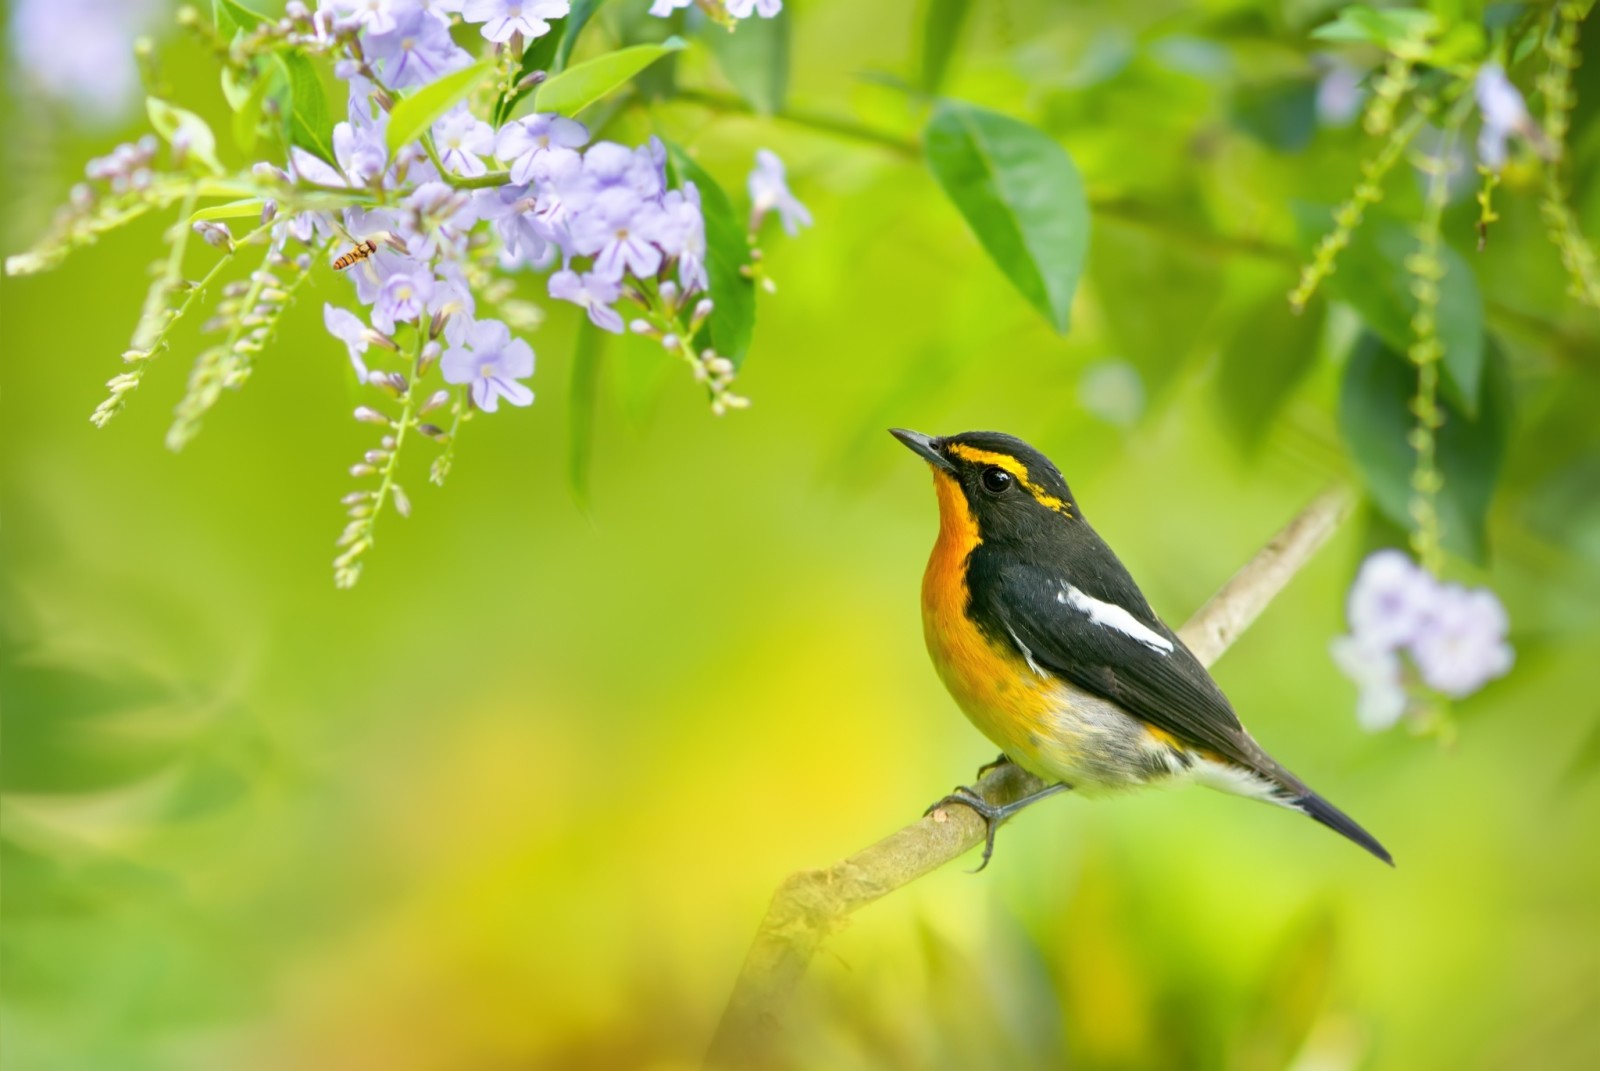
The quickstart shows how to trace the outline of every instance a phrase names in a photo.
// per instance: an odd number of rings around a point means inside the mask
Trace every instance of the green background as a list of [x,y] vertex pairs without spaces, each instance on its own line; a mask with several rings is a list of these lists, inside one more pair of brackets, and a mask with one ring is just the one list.
[[[1095,206],[1088,270],[1063,339],[1009,287],[915,154],[924,105],[885,79],[915,70],[919,7],[819,0],[794,6],[791,105],[888,131],[911,151],[670,99],[626,109],[605,136],[635,142],[654,126],[688,147],[738,198],[756,147],[778,150],[817,224],[796,240],[763,233],[771,278],[740,384],[754,408],[714,420],[682,368],[639,339],[605,348],[586,510],[568,490],[574,309],[556,306],[535,333],[537,404],[471,421],[443,490],[410,458],[411,519],[385,516],[359,588],[335,592],[328,573],[349,466],[372,437],[347,414],[363,398],[319,319],[323,300],[353,305],[346,281],[327,271],[310,286],[244,391],[226,396],[182,455],[161,446],[197,337],[186,330],[109,428],[86,422],[137,318],[161,224],[146,221],[37,278],[4,280],[4,544],[3,967],[6,1064],[21,1069],[675,1067],[696,1064],[773,887],[792,869],[829,863],[902,825],[994,753],[942,692],[923,651],[916,593],[936,518],[926,470],[883,430],[1008,430],[1044,449],[1165,618],[1180,622],[1308,499],[1352,471],[1335,419],[1340,368],[1355,318],[1340,305],[1297,381],[1246,314],[1294,281],[1294,201],[1332,204],[1352,186],[1363,147],[1357,131],[1305,128],[1312,5],[977,4],[946,90],[1048,129],[1072,152]],[[1490,568],[1454,575],[1494,586],[1512,614],[1516,670],[1455,710],[1455,742],[1357,729],[1353,693],[1326,655],[1359,556],[1390,533],[1363,510],[1217,666],[1217,677],[1262,744],[1391,847],[1395,871],[1286,812],[1199,790],[1046,803],[1002,831],[995,863],[979,877],[953,865],[860,914],[819,956],[790,1023],[800,1064],[821,1067],[1574,1067],[1600,1064],[1600,806],[1594,662],[1600,633],[1596,319],[1569,303],[1526,176],[1511,174],[1488,251],[1473,255],[1470,204],[1451,209],[1446,232],[1471,260],[1510,360],[1516,420],[1490,523]],[[117,135],[77,127],[13,92],[5,118],[5,252],[26,246],[83,164]],[[177,99],[219,118],[213,61],[181,39],[163,50]],[[698,43],[676,66],[679,84],[726,90],[714,58]],[[1280,411],[1240,401],[1238,383],[1289,380]],[[1268,124],[1247,106],[1254,89],[1297,84]],[[1579,157],[1577,198],[1592,234],[1597,200]],[[1141,409],[1113,390],[1132,368],[1144,386]],[[1389,201],[1418,203],[1405,175]]]

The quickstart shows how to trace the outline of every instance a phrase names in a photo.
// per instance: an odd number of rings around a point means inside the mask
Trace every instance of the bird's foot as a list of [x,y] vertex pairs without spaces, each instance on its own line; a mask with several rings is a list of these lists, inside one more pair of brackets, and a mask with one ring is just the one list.
[[1009,804],[1001,805],[993,804],[967,786],[958,786],[949,794],[929,806],[923,815],[927,816],[948,805],[961,804],[973,810],[985,820],[985,843],[979,866],[969,873],[977,873],[986,868],[992,857],[997,829],[1003,821],[1035,802],[1070,788],[1066,783],[1057,783]]
[[1010,757],[1002,752],[996,759],[979,767],[974,780],[981,780],[987,773],[1013,763]]
[[951,804],[961,804],[975,811],[985,822],[985,846],[979,866],[970,873],[981,872],[988,865],[994,849],[995,836],[1004,808],[990,803],[967,786],[957,786],[952,792],[934,803],[924,813],[925,817]]

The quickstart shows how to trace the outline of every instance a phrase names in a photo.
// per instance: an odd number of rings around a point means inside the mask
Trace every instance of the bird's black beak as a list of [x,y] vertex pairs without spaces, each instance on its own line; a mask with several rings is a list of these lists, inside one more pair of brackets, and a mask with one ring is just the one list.
[[939,452],[937,445],[938,440],[930,436],[906,429],[892,428],[889,433],[936,468],[951,473],[955,472],[955,466]]

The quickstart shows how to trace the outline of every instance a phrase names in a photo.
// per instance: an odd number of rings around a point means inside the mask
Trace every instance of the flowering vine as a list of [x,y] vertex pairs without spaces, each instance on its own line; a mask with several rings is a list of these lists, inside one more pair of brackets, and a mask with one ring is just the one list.
[[[322,322],[371,396],[353,414],[379,437],[348,470],[359,486],[343,498],[348,521],[339,539],[333,578],[343,588],[356,583],[385,510],[408,516],[412,502],[400,480],[402,451],[419,441],[432,445],[431,482],[444,482],[460,434],[475,416],[533,404],[536,354],[525,334],[541,320],[539,310],[513,296],[510,278],[523,271],[544,274],[547,297],[579,306],[597,330],[646,336],[688,367],[717,415],[750,403],[733,388],[754,315],[748,291],[762,278],[755,233],[771,211],[793,235],[811,216],[787,188],[781,160],[763,149],[750,178],[751,224],[743,228],[715,179],[657,135],[636,146],[603,139],[576,115],[685,42],[646,43],[576,64],[567,61],[594,5],[575,17],[569,0],[291,0],[278,20],[259,15],[241,0],[215,0],[213,21],[186,7],[177,20],[216,52],[234,117],[234,141],[248,158],[264,145],[276,156],[235,170],[222,166],[215,134],[200,117],[153,95],[146,104],[154,133],[94,160],[41,243],[5,262],[10,275],[39,271],[143,215],[177,207],[138,325],[92,421],[103,428],[123,409],[182,321],[209,303],[213,312],[201,329],[219,339],[198,353],[166,441],[175,450],[189,443],[225,390],[241,387],[307,280],[334,269],[348,278],[350,301],[324,304]],[[777,15],[780,0],[700,0],[714,23]],[[333,123],[316,72],[328,64],[347,89],[343,117]],[[657,0],[651,13],[666,16],[686,4]],[[202,251],[212,259],[197,279],[190,272]],[[482,40],[481,56],[457,41]]]

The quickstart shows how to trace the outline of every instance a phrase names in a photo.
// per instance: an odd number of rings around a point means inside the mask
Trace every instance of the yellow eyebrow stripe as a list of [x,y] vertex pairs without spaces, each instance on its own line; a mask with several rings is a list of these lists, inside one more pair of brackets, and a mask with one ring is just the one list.
[[948,447],[948,451],[955,456],[972,463],[994,465],[1010,473],[1040,504],[1071,517],[1071,507],[1061,499],[1050,494],[1032,480],[1025,465],[1010,455],[980,449],[956,442]]

